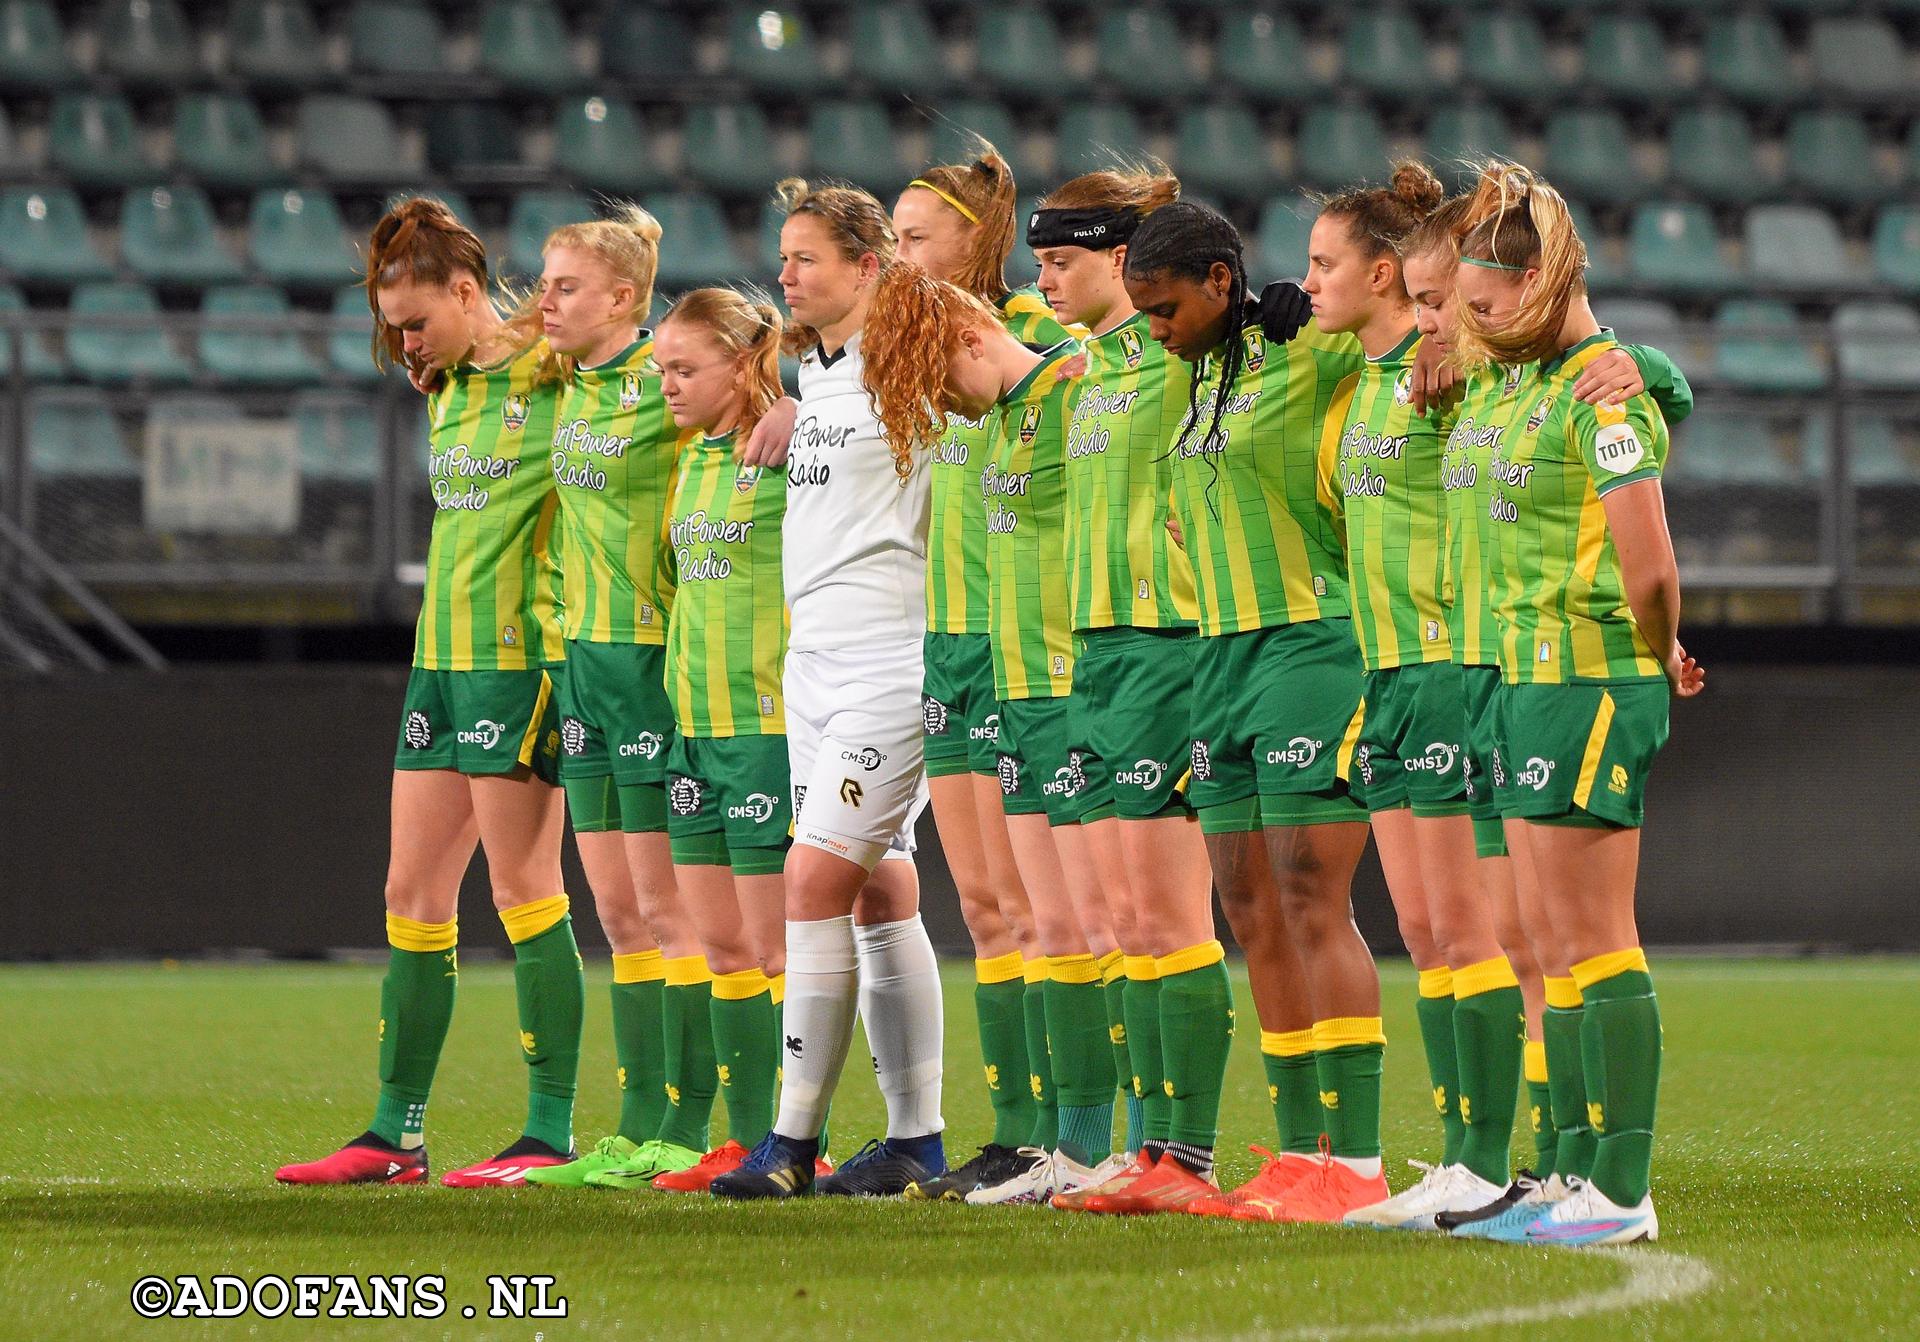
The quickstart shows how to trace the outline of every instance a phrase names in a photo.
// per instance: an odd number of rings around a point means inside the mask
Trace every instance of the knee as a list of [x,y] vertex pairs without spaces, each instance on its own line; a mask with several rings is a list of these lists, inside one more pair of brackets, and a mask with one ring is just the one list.
[[384,890],[384,903],[386,912],[411,921],[426,923],[443,923],[456,918],[458,902],[457,890],[444,894],[437,894],[410,883],[389,877]]

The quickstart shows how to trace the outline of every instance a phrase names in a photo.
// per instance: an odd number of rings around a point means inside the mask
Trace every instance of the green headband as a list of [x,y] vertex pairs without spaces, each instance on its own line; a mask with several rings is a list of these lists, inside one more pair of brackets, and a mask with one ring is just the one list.
[[1525,271],[1529,267],[1502,263],[1497,261],[1461,256],[1460,263],[1497,271],[1519,273]]

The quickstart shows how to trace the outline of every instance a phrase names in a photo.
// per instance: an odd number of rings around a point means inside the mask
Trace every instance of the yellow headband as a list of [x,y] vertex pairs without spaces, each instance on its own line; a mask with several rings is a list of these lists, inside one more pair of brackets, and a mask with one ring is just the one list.
[[924,179],[917,178],[909,183],[909,187],[920,187],[933,192],[970,222],[977,225],[980,221],[977,214],[952,195]]

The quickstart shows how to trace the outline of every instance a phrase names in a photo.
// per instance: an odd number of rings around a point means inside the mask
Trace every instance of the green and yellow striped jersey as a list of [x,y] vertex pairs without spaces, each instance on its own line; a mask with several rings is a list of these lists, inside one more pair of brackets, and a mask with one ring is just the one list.
[[1628,610],[1618,561],[1600,500],[1613,489],[1660,476],[1669,445],[1666,421],[1656,403],[1644,394],[1619,407],[1594,407],[1574,401],[1571,388],[1585,365],[1617,345],[1603,333],[1583,341],[1539,369],[1539,386],[1525,389],[1521,409],[1490,448],[1490,575],[1503,678],[1510,683],[1558,683],[1574,680],[1659,680],[1664,674]]
[[1166,532],[1174,472],[1168,450],[1187,408],[1192,372],[1150,337],[1146,315],[1139,314],[1086,342],[1087,369],[1074,387],[1067,438],[1067,558],[1073,626],[1077,631],[1111,627],[1192,628],[1198,614],[1192,563]]
[[[977,634],[989,632],[985,564],[985,519],[979,482],[993,443],[993,411],[975,421],[951,415],[931,457],[931,494],[927,567],[928,631],[945,634]],[[998,304],[1007,332],[1036,352],[1044,352],[1070,337],[1038,290],[1030,287],[1009,292]]]
[[636,343],[598,368],[578,369],[562,389],[551,441],[551,468],[565,516],[567,544],[563,551],[566,637],[590,642],[664,644],[673,594],[673,578],[666,540],[666,521],[677,446],[685,437],[668,412],[652,362],[652,333],[644,332]]
[[1328,482],[1355,375],[1365,363],[1357,338],[1323,332],[1311,321],[1286,344],[1269,344],[1251,313],[1233,338],[1242,340],[1245,360],[1224,408],[1219,429],[1209,436],[1222,368],[1217,353],[1201,361],[1193,427],[1175,455],[1175,496],[1198,591],[1200,632],[1207,637],[1347,614],[1349,609],[1344,556]]
[[733,459],[734,436],[694,438],[681,448],[669,532],[678,583],[666,652],[666,683],[680,734],[693,738],[785,734],[781,682],[789,628],[783,590],[781,539],[787,480],[782,469],[739,466]]
[[429,400],[428,482],[435,506],[413,665],[428,670],[520,670],[560,661],[565,657],[549,557],[557,506],[545,456],[555,417],[556,387],[536,385],[536,374],[548,351],[543,340],[494,365],[462,364],[448,370]]
[[1449,659],[1451,646],[1447,606],[1447,519],[1442,487],[1442,460],[1450,413],[1437,406],[1419,415],[1412,405],[1413,364],[1422,341],[1417,331],[1411,331],[1397,346],[1342,383],[1351,388],[1344,423],[1340,428],[1330,485],[1335,507],[1344,519],[1351,613],[1364,664],[1369,671]]
[[994,408],[995,440],[980,482],[986,517],[991,645],[996,697],[1002,700],[1059,697],[1072,692],[1072,631],[1066,562],[1065,445],[1067,405],[1073,382],[1062,369],[1080,350],[1070,337],[1044,355],[1042,361]]
[[1443,452],[1442,481],[1447,516],[1448,618],[1452,659],[1462,665],[1497,666],[1499,638],[1493,613],[1490,568],[1491,535],[1492,461],[1518,415],[1538,401],[1539,366],[1493,366],[1477,369],[1468,379],[1453,415]]

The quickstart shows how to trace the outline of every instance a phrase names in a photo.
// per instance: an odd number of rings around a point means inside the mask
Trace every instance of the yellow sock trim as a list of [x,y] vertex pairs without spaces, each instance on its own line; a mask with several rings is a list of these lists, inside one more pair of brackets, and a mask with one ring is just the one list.
[[1550,1008],[1575,1011],[1583,1006],[1583,1000],[1578,986],[1572,977],[1544,977],[1545,1005]]
[[387,936],[391,946],[396,949],[413,952],[437,952],[453,949],[457,941],[457,918],[443,923],[425,923],[387,912],[386,917]]
[[1591,985],[1626,972],[1650,972],[1644,949],[1636,946],[1590,958],[1571,966],[1571,975],[1576,985],[1583,991]]
[[1450,997],[1454,995],[1452,970],[1444,966],[1418,971],[1418,994],[1424,998],[1437,998]]
[[1262,1031],[1260,1037],[1260,1049],[1263,1055],[1286,1058],[1301,1056],[1315,1051],[1315,1030],[1311,1027],[1301,1030],[1282,1032]]
[[1023,962],[1022,973],[1024,980],[1027,984],[1043,983],[1048,978],[1047,957],[1040,956]]
[[786,983],[785,972],[768,979],[769,994],[774,1005],[778,1006],[783,1003]]
[[1224,960],[1224,949],[1218,939],[1181,949],[1166,956],[1156,958],[1155,964],[1157,973],[1162,978],[1211,966]]
[[1371,1044],[1385,1045],[1386,1041],[1381,1017],[1362,1018],[1332,1018],[1315,1023],[1311,1030],[1314,1050],[1319,1051],[1348,1046]]
[[1456,999],[1463,999],[1500,989],[1518,986],[1518,980],[1507,957],[1503,955],[1488,960],[1453,970],[1453,986]]
[[663,953],[658,948],[644,952],[634,953],[616,953],[612,955],[614,983],[625,984],[658,981],[665,977]]
[[1144,956],[1124,955],[1124,971],[1127,978],[1137,981],[1153,981],[1160,977],[1154,956]]
[[1122,977],[1125,971],[1124,967],[1125,957],[1120,950],[1116,949],[1098,958],[1097,963],[1103,985],[1112,983]]
[[549,930],[567,916],[569,908],[568,895],[560,894],[498,911],[510,941],[517,944],[531,939]]
[[670,987],[692,986],[711,982],[713,976],[703,956],[696,955],[666,959],[664,963],[666,985]]
[[977,982],[988,985],[1005,983],[1022,977],[1023,967],[1021,954],[1016,950],[997,957],[975,960]]
[[1100,980],[1100,968],[1091,953],[1060,956],[1050,956],[1046,958],[1047,981],[1075,985],[1099,984]]
[[768,982],[761,970],[756,967],[745,970],[712,975],[712,996],[715,1000],[728,1001],[740,1001],[752,999],[767,991]]
[[1543,1084],[1548,1081],[1548,1075],[1546,1051],[1544,1042],[1537,1040],[1527,1040],[1523,1050],[1523,1068],[1524,1078],[1528,1083]]

